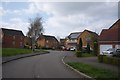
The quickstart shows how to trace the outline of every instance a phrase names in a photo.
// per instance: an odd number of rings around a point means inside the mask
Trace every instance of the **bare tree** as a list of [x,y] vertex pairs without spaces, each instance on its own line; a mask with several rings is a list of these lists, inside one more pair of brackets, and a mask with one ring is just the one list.
[[37,39],[39,36],[39,34],[40,36],[43,31],[44,31],[42,23],[42,17],[37,17],[39,16],[36,17],[32,19],[30,17],[30,27],[28,27],[28,31],[27,36],[31,38],[32,38],[32,49],[34,52],[35,47],[35,43]]

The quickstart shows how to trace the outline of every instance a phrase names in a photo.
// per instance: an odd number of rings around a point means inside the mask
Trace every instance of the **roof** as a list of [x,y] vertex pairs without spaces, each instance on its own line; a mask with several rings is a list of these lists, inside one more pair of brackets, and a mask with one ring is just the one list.
[[60,39],[61,42],[66,40],[64,39]]
[[120,19],[119,19],[108,29],[112,29],[116,24],[116,28],[119,28],[120,30],[120,26],[117,25],[120,25]]
[[77,39],[82,32],[73,32],[75,33],[71,33],[68,37],[68,38],[73,39]]
[[[54,36],[46,35],[42,35],[45,39],[46,40],[54,40],[58,41]],[[40,37],[37,39],[41,38],[43,37]]]
[[120,41],[120,35],[119,37],[120,33],[120,29],[103,29],[100,35],[99,40],[100,41]]
[[120,41],[120,19],[119,19],[108,29],[103,29],[100,35],[99,40],[100,41],[113,41],[111,42],[116,41],[118,41],[116,42]]
[[5,34],[12,35],[17,35],[24,36],[23,32],[19,30],[15,30],[11,29],[1,28],[3,33]]
[[99,35],[95,32],[91,32],[93,31],[87,30],[85,29],[83,32],[87,31],[88,32],[94,35],[98,36]]

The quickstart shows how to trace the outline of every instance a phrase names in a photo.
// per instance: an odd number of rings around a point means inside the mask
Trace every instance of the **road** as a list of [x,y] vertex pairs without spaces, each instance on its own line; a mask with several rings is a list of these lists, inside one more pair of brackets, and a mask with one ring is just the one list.
[[35,56],[29,57],[24,58],[9,62],[2,65],[3,75],[2,73],[3,78],[81,78],[82,76],[75,72],[70,69],[63,64],[61,59],[68,53],[71,53],[67,51],[50,51],[50,53],[48,54],[39,55]]

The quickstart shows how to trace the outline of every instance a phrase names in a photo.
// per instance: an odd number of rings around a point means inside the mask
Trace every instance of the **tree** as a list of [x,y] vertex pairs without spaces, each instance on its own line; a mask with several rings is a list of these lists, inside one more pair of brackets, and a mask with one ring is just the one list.
[[99,50],[98,45],[98,41],[96,39],[94,42],[93,52],[95,56],[96,55],[97,57],[98,52],[98,48]]
[[82,51],[82,39],[80,37],[79,46],[79,50]]
[[36,17],[32,19],[30,17],[30,27],[28,27],[28,31],[27,36],[32,38],[32,49],[34,52],[35,47],[35,43],[37,39],[39,36],[39,34],[40,36],[43,31],[44,31],[42,23],[42,17],[36,16],[38,17]]
[[90,45],[91,44],[87,43],[87,52],[90,53]]

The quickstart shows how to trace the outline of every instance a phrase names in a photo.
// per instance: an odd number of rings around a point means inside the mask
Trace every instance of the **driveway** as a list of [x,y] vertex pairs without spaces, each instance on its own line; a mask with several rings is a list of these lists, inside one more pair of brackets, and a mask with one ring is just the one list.
[[30,57],[28,57],[16,60],[6,63],[2,65],[3,75],[2,73],[3,78],[81,78],[84,77],[79,74],[66,67],[62,62],[61,60],[63,57],[64,56],[68,53],[72,53],[67,51],[62,52],[64,51],[50,51],[50,53],[49,54],[39,55],[34,56]]

